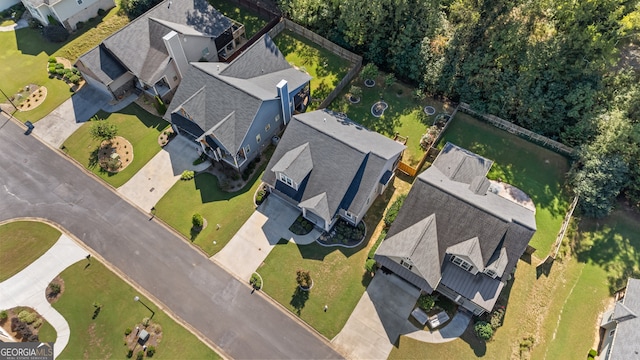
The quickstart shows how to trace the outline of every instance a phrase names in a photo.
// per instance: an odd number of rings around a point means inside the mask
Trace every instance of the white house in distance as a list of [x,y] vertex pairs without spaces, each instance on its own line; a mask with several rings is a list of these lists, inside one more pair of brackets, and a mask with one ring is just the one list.
[[44,25],[49,25],[49,15],[59,22],[69,31],[75,30],[78,22],[84,22],[92,18],[97,16],[99,9],[107,10],[112,8],[116,5],[114,0],[21,0],[32,16]]

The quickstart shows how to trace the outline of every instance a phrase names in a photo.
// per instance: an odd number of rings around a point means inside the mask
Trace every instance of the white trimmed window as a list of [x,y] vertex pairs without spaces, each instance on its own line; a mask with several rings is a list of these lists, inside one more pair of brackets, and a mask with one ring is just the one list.
[[268,132],[270,130],[271,126],[272,125],[268,124],[265,126],[265,132]]
[[452,262],[463,269],[470,272],[471,270],[472,272],[473,267],[470,263],[454,255],[452,256],[451,257],[451,262]]
[[347,211],[345,211],[345,216],[349,219],[353,220],[354,217],[353,214]]
[[401,265],[409,270],[412,270],[413,264],[407,259],[402,259],[400,263]]
[[261,136],[259,133],[256,137],[256,142],[259,143],[261,142]]
[[278,115],[275,116],[275,120],[276,122],[280,121],[281,117],[279,113]]
[[295,189],[296,187],[294,182],[291,178],[287,177],[284,173],[279,173],[279,180],[291,187]]
[[244,149],[245,149],[245,158],[248,155],[251,149],[249,144],[247,144]]
[[613,330],[610,330],[609,335],[609,337],[613,337],[615,333],[615,329],[611,329]]
[[497,273],[493,270],[488,269],[484,271],[485,274],[490,277],[495,279],[497,275]]

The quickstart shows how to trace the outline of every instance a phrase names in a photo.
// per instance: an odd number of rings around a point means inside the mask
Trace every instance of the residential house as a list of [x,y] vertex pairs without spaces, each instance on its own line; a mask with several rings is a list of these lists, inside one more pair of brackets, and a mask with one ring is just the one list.
[[78,22],[85,22],[91,18],[96,17],[100,9],[105,10],[109,10],[115,6],[115,0],[21,0],[26,8],[36,20],[40,21],[44,25],[48,25],[52,19],[58,22],[70,31],[76,30]]
[[385,239],[376,251],[375,259],[385,271],[389,270],[426,293],[438,292],[477,315],[493,309],[499,295],[536,230],[535,208],[528,196],[518,189],[507,184],[488,180],[485,176],[494,162],[447,142],[430,168],[417,177]]
[[236,48],[245,42],[244,26],[229,19],[216,10],[205,0],[182,0],[178,1],[164,1],[107,38],[99,45],[81,56],[75,64],[89,84],[93,85],[115,99],[122,97],[130,91],[138,89],[153,97],[158,96],[165,101],[169,101],[189,68],[189,63],[195,61],[216,61],[223,60],[230,56]]
[[619,293],[623,294],[607,312],[603,315],[601,327],[604,331],[604,336],[601,343],[600,354],[602,360],[615,359],[640,359],[640,353],[640,319],[638,316],[640,313],[640,279],[629,278],[625,289]]
[[344,116],[339,116],[327,110],[319,110],[295,115],[285,131],[263,175],[263,180],[273,195],[278,196],[301,209],[303,216],[325,231],[329,231],[340,217],[355,225],[359,223],[378,195],[382,194],[394,176],[394,172],[405,148],[404,145],[352,122]]
[[303,112],[309,96],[309,82],[311,78],[308,74],[292,67],[268,35],[264,35],[229,64],[217,62],[199,63],[191,63],[165,117],[170,122],[177,133],[199,143],[203,151],[212,159],[235,168],[240,171],[265,148],[290,120],[295,108]]

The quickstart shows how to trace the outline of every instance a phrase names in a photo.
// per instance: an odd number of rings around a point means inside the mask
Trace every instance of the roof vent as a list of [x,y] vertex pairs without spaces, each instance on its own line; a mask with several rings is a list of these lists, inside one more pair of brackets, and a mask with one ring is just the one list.
[[326,124],[326,120],[328,119],[325,118],[323,119]]
[[172,1],[169,1],[168,4],[168,8],[170,8],[172,4]]
[[219,65],[217,65],[217,66],[217,70],[219,73],[220,69]]

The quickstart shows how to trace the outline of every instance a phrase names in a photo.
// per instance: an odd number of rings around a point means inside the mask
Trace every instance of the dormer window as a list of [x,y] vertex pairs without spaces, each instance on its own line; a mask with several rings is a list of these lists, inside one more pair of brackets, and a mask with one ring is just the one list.
[[410,260],[406,259],[402,259],[400,263],[401,265],[409,270],[412,270],[413,265]]
[[497,275],[497,273],[495,271],[488,269],[484,271],[485,274],[490,277],[495,279]]
[[291,187],[295,189],[296,187],[295,183],[291,178],[287,177],[284,173],[280,173],[279,176],[279,180]]
[[473,269],[473,265],[466,261],[454,255],[452,255],[450,261],[465,270],[471,272]]

